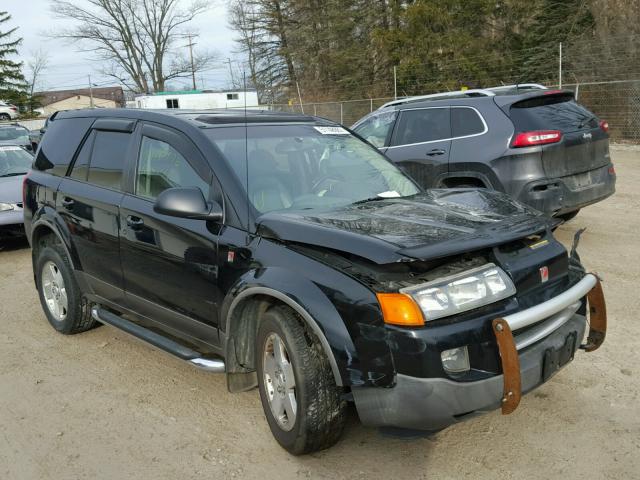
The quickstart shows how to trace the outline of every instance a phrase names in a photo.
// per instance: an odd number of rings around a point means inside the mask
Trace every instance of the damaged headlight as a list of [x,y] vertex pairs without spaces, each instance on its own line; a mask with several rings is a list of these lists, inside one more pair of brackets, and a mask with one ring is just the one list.
[[0,212],[9,211],[14,209],[14,207],[12,204],[8,203],[0,203]]
[[484,266],[463,272],[459,274],[416,286],[402,289],[401,293],[410,295],[419,306],[427,321],[449,316],[499,301],[515,294],[516,289],[508,275],[500,268],[491,263]]

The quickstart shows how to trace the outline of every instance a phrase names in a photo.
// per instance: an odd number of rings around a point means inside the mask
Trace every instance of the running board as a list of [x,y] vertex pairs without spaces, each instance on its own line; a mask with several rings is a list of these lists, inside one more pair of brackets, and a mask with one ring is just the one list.
[[225,362],[221,359],[214,359],[204,358],[197,352],[180,344],[173,340],[134,323],[108,311],[98,306],[94,305],[91,311],[92,317],[98,322],[112,326],[129,334],[192,365],[197,368],[213,373],[225,373]]

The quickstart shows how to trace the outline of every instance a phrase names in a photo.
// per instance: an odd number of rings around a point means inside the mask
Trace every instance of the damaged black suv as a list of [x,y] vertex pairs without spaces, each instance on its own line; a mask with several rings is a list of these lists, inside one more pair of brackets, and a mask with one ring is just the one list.
[[507,414],[517,406],[521,395],[544,382],[573,357],[584,337],[589,315],[590,331],[583,348],[592,351],[604,341],[607,320],[599,278],[584,271],[574,250],[571,255],[552,237],[553,221],[498,192],[472,189],[422,190],[379,152],[337,124],[307,116],[255,112],[239,115],[227,112],[159,112],[107,109],[60,113],[51,120],[24,189],[25,228],[31,243],[35,282],[45,314],[54,329],[67,335],[84,331],[99,323],[112,325],[209,372],[226,373],[229,391],[236,392],[258,387],[268,423],[279,444],[296,455],[332,446],[343,432],[348,402],[354,402],[361,421],[368,426],[435,431],[484,411],[499,408]]

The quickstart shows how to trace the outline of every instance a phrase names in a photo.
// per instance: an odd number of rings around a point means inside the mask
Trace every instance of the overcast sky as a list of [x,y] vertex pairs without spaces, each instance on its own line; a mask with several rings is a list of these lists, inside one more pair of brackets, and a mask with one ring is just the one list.
[[[88,86],[88,75],[91,75],[92,83],[103,85],[116,83],[100,74],[100,64],[93,59],[89,53],[78,52],[77,47],[58,40],[53,40],[44,36],[45,32],[63,28],[69,25],[66,21],[55,18],[50,9],[50,0],[2,0],[1,9],[9,12],[12,16],[11,25],[20,27],[17,33],[24,39],[20,51],[20,60],[27,61],[33,51],[42,49],[49,53],[49,66],[43,75],[41,89],[55,90]],[[197,75],[198,87],[213,88],[225,88],[229,82],[228,66],[223,63],[227,57],[232,57],[234,32],[230,31],[228,26],[225,0],[212,0],[212,8],[194,21],[191,30],[199,33],[196,50],[201,47],[220,52],[220,63],[210,70]],[[179,87],[190,83],[190,79],[171,82]]]

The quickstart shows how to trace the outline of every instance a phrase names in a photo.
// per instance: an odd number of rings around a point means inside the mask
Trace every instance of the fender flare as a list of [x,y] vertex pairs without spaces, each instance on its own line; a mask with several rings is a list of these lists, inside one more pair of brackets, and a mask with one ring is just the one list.
[[72,249],[69,243],[60,232],[60,230],[56,224],[48,218],[42,216],[32,224],[31,231],[31,236],[30,240],[33,248],[33,239],[36,233],[43,228],[46,228],[51,231],[57,237],[65,252],[72,264],[74,270],[78,270],[79,261],[76,255],[72,255]]
[[233,300],[228,310],[225,321],[225,333],[230,332],[230,324],[233,313],[238,304],[243,300],[256,295],[264,295],[272,297],[284,303],[294,310],[301,317],[305,323],[314,333],[318,338],[329,361],[336,384],[340,387],[344,385],[334,354],[323,331],[318,324],[304,307],[287,295],[279,291],[272,288],[261,286],[252,286],[240,292]]

